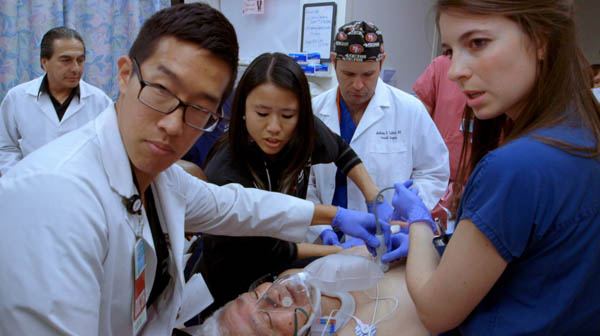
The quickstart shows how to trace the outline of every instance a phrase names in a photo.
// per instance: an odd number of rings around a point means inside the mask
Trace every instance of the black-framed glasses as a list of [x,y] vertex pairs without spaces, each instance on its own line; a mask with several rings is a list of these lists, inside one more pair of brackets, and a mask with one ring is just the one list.
[[133,59],[134,70],[140,82],[140,90],[137,97],[139,101],[148,107],[156,111],[164,114],[168,114],[183,106],[183,118],[185,124],[193,128],[207,132],[213,131],[221,118],[220,114],[209,110],[197,105],[184,102],[165,88],[159,85],[148,82],[143,79],[141,73],[137,60]]

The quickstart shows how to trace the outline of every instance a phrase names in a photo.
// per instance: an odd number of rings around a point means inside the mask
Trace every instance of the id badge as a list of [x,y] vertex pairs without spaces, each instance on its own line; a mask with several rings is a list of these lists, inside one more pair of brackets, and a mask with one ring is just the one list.
[[133,304],[134,308],[133,315],[133,324],[134,334],[138,334],[143,327],[147,320],[146,303],[145,272],[146,263],[145,262],[145,245],[142,239],[138,238],[136,241],[134,253],[134,291]]

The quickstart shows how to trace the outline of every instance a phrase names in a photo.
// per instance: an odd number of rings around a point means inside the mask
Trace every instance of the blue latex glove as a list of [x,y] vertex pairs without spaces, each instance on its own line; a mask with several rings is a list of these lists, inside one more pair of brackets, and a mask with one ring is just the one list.
[[[411,185],[412,187],[413,182],[412,180],[408,180],[403,183],[411,192],[413,192],[417,197],[419,192],[417,188],[410,188]],[[394,210],[392,217],[392,220],[399,220],[404,222],[408,222],[408,218],[405,217],[401,215],[396,211]],[[408,227],[405,227],[405,233],[408,233]],[[392,201],[393,203],[393,198]]]
[[[370,202],[366,202],[368,212],[374,214],[377,209],[377,219],[379,222],[382,229],[384,238],[384,242],[388,242],[390,233],[390,229],[389,222],[392,217],[394,210],[392,206],[386,200],[376,203]],[[381,253],[381,247],[380,250]]]
[[333,220],[331,225],[334,229],[336,228],[348,235],[359,238],[365,242],[369,251],[375,256],[375,249],[380,245],[378,240],[374,235],[376,228],[374,215],[367,213],[338,207],[337,213]]
[[350,239],[345,241],[345,242],[339,245],[346,249],[357,246],[361,246],[364,245],[364,241],[358,238],[352,238]]
[[424,204],[418,195],[418,191],[409,189],[413,182],[412,180],[408,180],[403,183],[395,183],[395,191],[392,202],[396,215],[401,218],[405,218],[410,225],[415,222],[426,222],[430,224],[435,233],[435,226],[429,211]]
[[386,241],[386,245],[388,246],[388,253],[384,254],[381,259],[384,262],[390,262],[400,258],[406,257],[408,253],[409,245],[409,235],[401,232],[391,235],[390,241]]
[[324,245],[340,245],[340,243],[337,235],[333,230],[329,229],[324,229],[319,236],[321,239]]
[[389,222],[392,217],[392,215],[394,211],[393,207],[387,201],[383,200],[382,202],[374,203],[370,202],[366,202],[368,212],[374,214],[375,214],[375,209],[377,210],[377,214],[378,220],[381,220],[385,222]]

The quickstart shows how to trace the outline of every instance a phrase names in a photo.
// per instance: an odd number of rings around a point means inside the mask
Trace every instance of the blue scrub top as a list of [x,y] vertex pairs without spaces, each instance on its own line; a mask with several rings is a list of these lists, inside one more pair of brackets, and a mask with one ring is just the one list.
[[[356,126],[344,101],[341,95],[338,92],[339,98],[340,131],[340,136],[349,144],[356,130]],[[347,176],[338,169],[337,168],[335,182],[335,188],[332,205],[339,206],[347,208]]]
[[[461,334],[467,335],[600,335],[600,241],[600,161],[578,157],[541,142],[530,135],[515,140],[487,154],[476,167],[466,187],[457,215],[458,220],[468,217],[490,241],[508,265],[495,285],[460,327]],[[594,143],[589,132],[580,128],[559,126],[537,131],[533,134],[561,140],[569,143],[590,145]]]

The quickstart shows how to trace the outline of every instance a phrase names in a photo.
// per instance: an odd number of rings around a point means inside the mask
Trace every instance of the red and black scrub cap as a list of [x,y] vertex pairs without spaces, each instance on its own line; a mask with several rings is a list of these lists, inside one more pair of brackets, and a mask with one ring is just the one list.
[[333,51],[335,59],[360,62],[365,61],[379,61],[384,57],[383,37],[381,32],[378,27],[371,23],[363,21],[353,21],[340,27],[335,37]]

